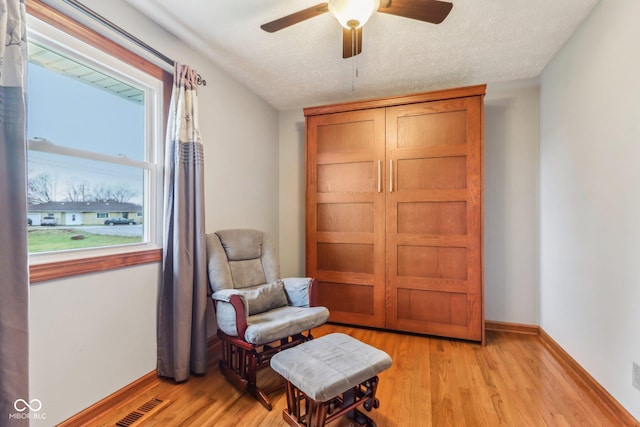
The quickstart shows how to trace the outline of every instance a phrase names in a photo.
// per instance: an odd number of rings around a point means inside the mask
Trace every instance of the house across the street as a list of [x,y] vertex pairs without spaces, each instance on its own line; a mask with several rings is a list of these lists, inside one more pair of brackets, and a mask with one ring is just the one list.
[[42,218],[53,216],[56,220],[58,225],[104,225],[106,219],[121,218],[133,219],[137,224],[141,224],[143,219],[143,209],[141,205],[127,202],[122,203],[118,202],[52,202],[28,205],[28,217],[31,221],[31,225],[40,225]]

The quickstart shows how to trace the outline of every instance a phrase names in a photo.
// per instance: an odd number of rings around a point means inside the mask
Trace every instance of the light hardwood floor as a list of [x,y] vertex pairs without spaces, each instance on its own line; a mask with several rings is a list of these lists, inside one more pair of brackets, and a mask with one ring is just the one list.
[[[385,351],[393,358],[393,366],[381,374],[378,392],[380,408],[369,413],[380,427],[435,426],[610,426],[639,425],[610,412],[589,388],[553,357],[537,336],[487,331],[485,346],[468,342],[330,325],[313,330],[316,337],[333,332],[343,332]],[[206,376],[192,378],[185,383],[176,385],[168,381],[156,380],[118,406],[91,421],[92,426],[112,426],[123,417],[154,397],[164,402],[135,426],[287,426],[282,417],[282,409],[287,405],[283,390],[271,394],[275,408],[269,412],[247,394],[240,393],[223,378],[217,367],[217,355],[213,355]],[[262,371],[259,383],[278,381],[276,375],[268,370]],[[345,419],[329,425],[345,427],[351,424]]]

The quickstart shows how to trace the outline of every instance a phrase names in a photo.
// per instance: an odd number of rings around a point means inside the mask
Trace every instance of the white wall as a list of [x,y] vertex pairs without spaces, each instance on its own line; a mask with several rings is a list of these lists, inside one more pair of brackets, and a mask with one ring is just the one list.
[[305,122],[302,109],[279,112],[279,186],[280,254],[281,273],[283,277],[289,277],[304,276],[305,272],[305,182],[306,178],[305,163]]
[[640,241],[640,58],[638,53],[640,2],[623,0],[602,0],[583,24],[547,67],[541,76],[541,201],[540,240],[541,326],[633,415],[640,420],[640,392],[631,386],[632,361],[640,363],[639,327],[640,323],[640,271],[639,267]]
[[[538,170],[539,135],[538,130],[539,90],[537,80],[487,86],[485,104],[485,292],[486,318],[490,320],[529,324],[538,324]],[[303,110],[280,112],[280,235],[283,272],[294,274],[304,274],[304,244],[305,240],[304,215],[305,173],[304,169],[305,143]]]
[[537,80],[488,85],[485,100],[485,317],[489,320],[535,325],[539,324],[538,254],[539,250],[538,234],[539,176],[539,88]]
[[[47,420],[32,425],[52,425],[69,417],[155,369],[156,359],[155,333],[157,293],[160,267],[158,263],[36,284],[31,287],[30,334],[30,377],[31,397],[42,401]],[[205,148],[206,228],[208,232],[231,227],[254,227],[268,231],[278,238],[278,114],[276,110],[196,52],[140,14],[123,0],[112,1],[88,0],[83,3],[168,56],[194,67],[207,81],[207,86],[199,86],[199,98],[201,133]],[[215,319],[210,305],[208,316],[209,335],[215,334]]]
[[35,426],[51,426],[82,410],[154,369],[156,360],[155,343],[157,284],[160,267],[157,263],[119,269],[108,273],[90,274],[67,279],[35,284],[31,286],[30,305],[30,397],[39,399],[43,404],[41,412],[46,414],[46,420],[31,422]]

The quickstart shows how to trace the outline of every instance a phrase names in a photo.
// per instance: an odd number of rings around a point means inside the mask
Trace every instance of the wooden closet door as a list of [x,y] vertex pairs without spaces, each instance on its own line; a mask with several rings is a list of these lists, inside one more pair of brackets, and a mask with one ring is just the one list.
[[469,97],[392,107],[387,109],[386,124],[387,163],[386,230],[387,263],[386,328],[479,341],[483,340],[482,241],[482,101],[482,97]]
[[384,195],[383,191],[385,122],[384,109],[368,110],[307,117],[307,180],[306,265],[307,275],[319,279],[318,303],[330,309],[330,321],[369,326],[383,327],[385,322],[384,287],[385,252],[384,247]]

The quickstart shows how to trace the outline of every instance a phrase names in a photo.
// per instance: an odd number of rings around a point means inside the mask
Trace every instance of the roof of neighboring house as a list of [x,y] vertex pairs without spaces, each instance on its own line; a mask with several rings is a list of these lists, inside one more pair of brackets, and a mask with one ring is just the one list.
[[134,203],[106,202],[52,202],[54,201],[37,204],[30,204],[27,211],[34,212],[42,211],[55,212],[142,212],[142,206]]

